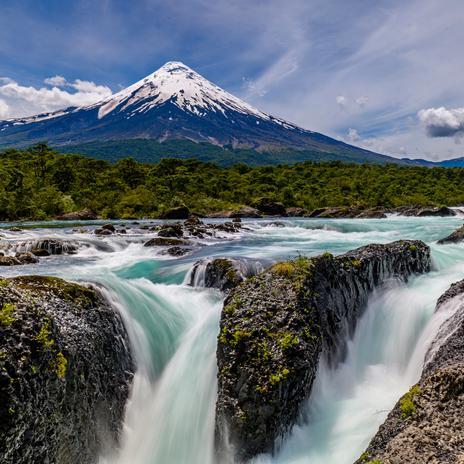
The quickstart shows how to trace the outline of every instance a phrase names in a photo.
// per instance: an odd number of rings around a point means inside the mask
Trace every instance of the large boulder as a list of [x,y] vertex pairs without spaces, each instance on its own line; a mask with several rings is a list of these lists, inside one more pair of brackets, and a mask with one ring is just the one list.
[[217,447],[220,453],[230,442],[239,461],[248,459],[262,452],[272,452],[277,441],[287,433],[295,422],[302,403],[310,393],[321,353],[325,352],[333,361],[343,359],[346,343],[365,307],[370,293],[374,288],[393,276],[405,279],[412,274],[425,272],[430,269],[430,249],[421,241],[400,241],[385,245],[370,245],[337,257],[327,254],[314,258],[301,257],[293,261],[276,264],[264,272],[245,281],[233,290],[227,298],[222,311],[217,351],[218,373],[218,396],[216,414]]
[[187,246],[192,244],[187,240],[180,239],[176,238],[160,237],[156,237],[151,239],[144,243],[145,248],[146,247],[167,246],[171,247],[176,246]]
[[414,205],[416,206],[403,206],[395,208],[394,212],[396,212],[401,215],[408,216],[422,217],[433,216],[445,217],[450,216],[455,216],[456,212],[452,209],[445,206],[441,207],[425,207]]
[[439,240],[438,239],[438,244],[442,244],[457,243],[462,242],[464,239],[464,225],[454,231],[449,235],[446,237]]
[[461,463],[464,455],[464,416],[463,412],[464,398],[464,280],[454,285],[438,300],[436,311],[447,311],[454,309],[454,313],[441,327],[427,354],[421,378],[397,403],[371,442],[367,449],[358,460],[357,464],[374,463],[396,464],[413,463]]
[[226,217],[233,218],[261,218],[262,214],[255,208],[249,207],[245,207],[226,213]]
[[183,237],[183,233],[184,235],[182,224],[164,224],[159,228],[158,235],[158,236],[163,237],[174,237],[179,238]]
[[217,288],[226,293],[230,292],[234,288],[246,278],[256,274],[264,269],[260,262],[252,260],[225,257],[223,258],[206,258],[195,263],[192,269],[189,279],[189,285],[199,287]]
[[188,207],[184,206],[180,206],[178,207],[172,208],[167,210],[159,215],[160,220],[161,219],[173,219],[177,220],[188,219],[190,215],[190,211]]
[[89,209],[84,209],[84,210],[68,213],[63,214],[57,217],[57,219],[62,220],[93,220],[98,219],[98,215]]
[[96,463],[103,444],[116,446],[120,435],[125,403],[127,399],[133,370],[126,333],[120,317],[99,294],[96,290],[51,277],[19,277],[0,280],[0,459],[3,464],[36,464],[49,463],[72,464],[89,464]]
[[287,214],[285,206],[281,203],[274,200],[268,197],[262,197],[256,201],[253,205],[261,213],[266,215],[281,216],[286,216]]

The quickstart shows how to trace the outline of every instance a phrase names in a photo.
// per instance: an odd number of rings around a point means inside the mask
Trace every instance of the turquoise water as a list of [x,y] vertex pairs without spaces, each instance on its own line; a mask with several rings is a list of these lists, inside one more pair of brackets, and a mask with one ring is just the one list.
[[121,313],[129,333],[137,365],[131,396],[127,408],[120,450],[104,450],[99,464],[214,464],[214,411],[216,395],[215,347],[223,296],[216,290],[189,287],[184,283],[193,264],[199,259],[211,256],[239,256],[259,260],[264,264],[302,254],[315,255],[327,251],[338,254],[369,243],[385,243],[400,239],[421,239],[431,245],[434,269],[430,274],[413,278],[406,284],[392,281],[374,293],[350,343],[348,355],[344,362],[332,369],[322,360],[311,397],[302,410],[303,420],[294,429],[275,456],[258,456],[254,462],[270,464],[351,464],[363,450],[398,398],[419,378],[425,353],[442,320],[433,315],[436,300],[452,282],[464,278],[464,245],[437,246],[435,242],[462,224],[463,218],[414,218],[392,217],[382,220],[300,220],[245,220],[243,233],[202,241],[191,256],[175,259],[161,255],[155,249],[142,246],[151,233],[139,227],[145,224],[131,224],[127,234],[100,238],[91,233],[96,223],[85,222],[66,227],[60,223],[30,224],[23,232],[10,232],[7,224],[0,224],[4,242],[27,248],[29,241],[50,238],[70,240],[80,246],[77,255],[42,258],[40,264],[0,269],[2,276],[22,274],[44,274],[103,285],[106,296]]

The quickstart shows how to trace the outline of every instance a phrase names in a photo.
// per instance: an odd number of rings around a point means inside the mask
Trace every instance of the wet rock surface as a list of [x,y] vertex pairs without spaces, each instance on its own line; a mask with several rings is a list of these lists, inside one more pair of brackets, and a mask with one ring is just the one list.
[[196,262],[192,270],[190,277],[189,285],[196,287],[216,288],[226,293],[230,292],[234,288],[242,282],[248,277],[255,275],[264,269],[263,265],[259,262],[250,260],[234,258],[228,258],[209,258]]
[[0,279],[0,459],[3,464],[88,464],[96,462],[102,444],[113,446],[117,443],[133,370],[126,333],[120,317],[95,290],[54,278],[36,276]]
[[464,241],[464,225],[454,231],[448,236],[442,239],[438,240],[438,244],[443,244],[458,243]]
[[368,245],[338,257],[327,254],[314,258],[301,257],[291,262],[277,263],[262,273],[245,281],[233,290],[227,298],[222,312],[217,352],[218,372],[218,398],[216,412],[216,426],[217,448],[220,452],[230,442],[239,460],[245,460],[263,452],[272,452],[278,440],[285,435],[296,421],[301,404],[309,396],[315,376],[319,358],[322,352],[336,360],[343,359],[347,337],[352,333],[373,289],[392,276],[407,279],[411,274],[427,272],[430,268],[430,249],[421,241],[400,241],[385,245]]
[[443,323],[427,354],[421,378],[397,403],[371,442],[367,449],[356,463],[360,464],[365,463],[400,464],[409,463],[448,463],[461,464],[464,454],[464,280],[453,285],[438,301],[436,311],[449,311],[453,306],[455,311],[448,320]]

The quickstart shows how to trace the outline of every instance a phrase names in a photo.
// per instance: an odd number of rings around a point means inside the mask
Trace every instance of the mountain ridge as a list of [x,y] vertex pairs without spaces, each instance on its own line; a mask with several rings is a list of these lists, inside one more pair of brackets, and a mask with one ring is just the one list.
[[[206,143],[217,147],[217,158],[223,149],[231,159],[224,162],[228,165],[234,161],[234,152],[246,150],[253,151],[249,157],[256,164],[295,162],[309,160],[323,161],[337,159],[350,162],[417,164],[411,161],[399,159],[369,151],[303,128],[259,110],[211,82],[181,62],[171,61],[149,75],[128,87],[91,105],[73,107],[29,117],[0,121],[0,148],[23,148],[39,142],[46,142],[62,151],[68,149],[72,151],[81,148],[83,153],[92,156],[96,154],[91,145],[102,147],[106,145],[116,152],[112,155],[115,160],[127,156],[125,146],[135,144],[127,141],[138,140],[140,145],[150,146],[148,153],[156,154],[155,161],[163,154],[162,142],[188,141],[199,144],[188,151],[194,154],[196,147],[200,159],[204,154]],[[239,156],[240,160],[246,162],[247,156]]]

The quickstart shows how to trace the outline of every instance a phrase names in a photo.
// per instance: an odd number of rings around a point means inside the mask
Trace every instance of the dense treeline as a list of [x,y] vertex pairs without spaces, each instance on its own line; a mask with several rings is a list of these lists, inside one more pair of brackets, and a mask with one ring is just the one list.
[[78,155],[62,155],[41,144],[28,150],[8,150],[0,154],[0,220],[27,219],[45,219],[64,213],[89,208],[103,217],[154,217],[167,208],[184,204],[194,211],[208,213],[251,204],[259,197],[268,196],[284,203],[287,207],[300,206],[309,209],[324,206],[348,206],[353,205],[394,207],[408,204],[425,205],[452,205],[464,203],[464,168],[442,168],[408,167],[396,165],[370,165],[344,164],[340,162],[318,163],[307,162],[289,166],[251,167],[241,164],[226,168],[194,160],[165,159],[156,164],[141,164],[128,157],[113,164]]

